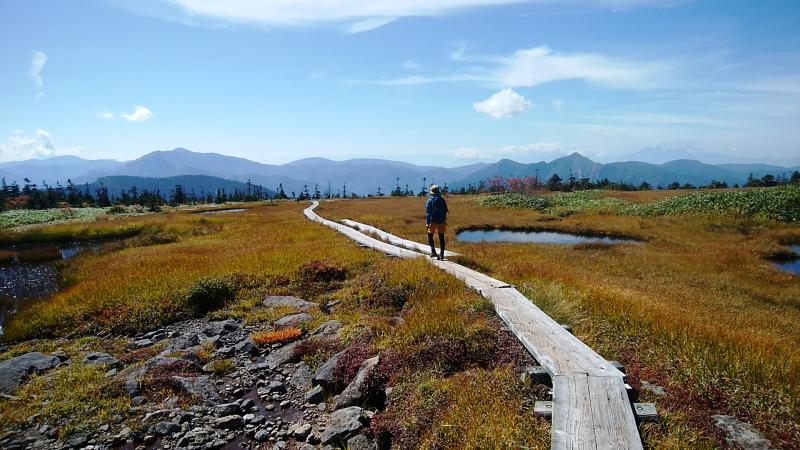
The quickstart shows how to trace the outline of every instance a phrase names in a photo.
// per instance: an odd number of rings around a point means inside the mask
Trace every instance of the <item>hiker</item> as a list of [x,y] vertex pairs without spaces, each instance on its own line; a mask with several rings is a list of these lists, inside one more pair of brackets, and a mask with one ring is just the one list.
[[[426,226],[428,235],[428,239],[431,249],[431,257],[444,261],[445,247],[446,217],[448,210],[445,199],[441,196],[440,187],[434,184],[430,188],[430,196],[426,204]],[[437,256],[434,240],[434,233],[438,233],[440,246],[440,252]]]

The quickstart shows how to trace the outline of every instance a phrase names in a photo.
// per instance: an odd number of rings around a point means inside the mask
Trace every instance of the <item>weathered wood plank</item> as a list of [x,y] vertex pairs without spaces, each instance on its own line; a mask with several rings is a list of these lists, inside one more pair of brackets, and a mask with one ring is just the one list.
[[[456,277],[491,301],[502,320],[551,376],[553,384],[553,421],[551,449],[643,449],[625,387],[623,373],[562,327],[512,286],[483,274],[450,261],[428,260],[433,264]],[[424,257],[422,254],[375,239],[344,225],[321,218],[312,211],[319,204],[315,202],[303,212],[309,218],[339,231],[361,244],[397,257]]]
[[[372,226],[347,219],[340,221],[344,224],[362,232],[372,234],[380,239],[393,245],[427,254],[431,251],[429,245],[401,238]],[[460,255],[456,253],[445,249],[445,257],[453,257]]]

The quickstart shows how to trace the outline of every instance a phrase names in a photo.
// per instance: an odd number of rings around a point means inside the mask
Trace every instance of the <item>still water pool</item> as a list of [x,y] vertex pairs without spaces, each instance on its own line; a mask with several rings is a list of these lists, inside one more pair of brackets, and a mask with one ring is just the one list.
[[593,236],[551,231],[529,231],[513,230],[494,229],[490,230],[466,230],[458,233],[457,237],[460,241],[469,242],[492,242],[525,243],[566,244],[595,243],[619,244],[632,243],[639,243],[640,241],[633,239],[602,236]]

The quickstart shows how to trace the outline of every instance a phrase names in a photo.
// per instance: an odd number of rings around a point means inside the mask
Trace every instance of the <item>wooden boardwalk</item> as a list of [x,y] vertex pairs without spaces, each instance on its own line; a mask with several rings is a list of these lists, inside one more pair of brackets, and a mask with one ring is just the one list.
[[[408,245],[393,245],[394,242],[411,242],[365,225],[350,221],[343,221],[385,239],[389,243],[368,236],[348,226],[321,218],[314,211],[319,202],[314,203],[303,212],[309,219],[335,229],[363,245],[396,257],[413,258],[424,257],[433,264],[458,278],[492,302],[498,314],[526,348],[551,376],[553,384],[552,449],[643,449],[631,404],[625,387],[624,374],[557,323],[511,285],[450,261],[437,261],[409,248],[419,248]],[[425,254],[429,250],[427,246],[417,244]]]

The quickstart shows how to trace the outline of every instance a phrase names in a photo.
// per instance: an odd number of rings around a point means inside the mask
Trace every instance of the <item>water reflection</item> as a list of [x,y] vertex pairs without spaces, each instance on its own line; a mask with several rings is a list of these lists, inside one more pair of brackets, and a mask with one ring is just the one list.
[[58,262],[72,259],[87,251],[95,253],[101,251],[101,245],[84,244],[59,247],[54,246],[44,247],[30,247],[12,248],[4,250],[3,261],[0,265],[0,334],[2,334],[4,324],[7,318],[15,313],[20,302],[30,300],[47,297],[57,292],[61,278],[61,271]]
[[566,244],[597,243],[597,242],[610,244],[627,243],[636,243],[641,242],[634,239],[621,238],[602,236],[589,236],[570,233],[549,231],[531,231],[511,230],[494,229],[490,230],[469,230],[463,231],[457,234],[457,238],[462,241],[469,242],[494,242],[527,243]]
[[[783,261],[773,263],[780,269],[791,273],[800,274],[800,258],[789,261]],[[794,245],[789,248],[797,254],[800,255],[800,245]]]

